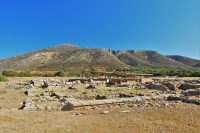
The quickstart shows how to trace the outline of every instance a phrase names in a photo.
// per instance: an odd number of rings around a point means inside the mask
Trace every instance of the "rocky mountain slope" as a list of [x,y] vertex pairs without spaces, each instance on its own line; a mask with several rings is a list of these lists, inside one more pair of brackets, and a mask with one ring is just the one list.
[[187,66],[183,64],[167,57],[155,51],[151,51],[135,50],[126,50],[120,51],[121,50],[117,51],[113,51],[113,54],[117,56],[121,61],[132,66],[138,67],[139,66],[156,67],[185,67]]
[[168,55],[170,56],[166,56],[168,57],[179,62],[192,67],[200,67],[200,60],[189,58],[184,56],[176,55]]
[[35,51],[22,55],[4,60],[0,60],[0,71],[11,69],[18,70],[38,70],[42,71],[63,70],[67,70],[76,71],[94,69],[112,71],[110,70],[118,69],[141,66],[144,67],[182,67],[189,67],[193,66],[187,63],[176,60],[170,57],[165,56],[155,51],[121,50],[116,51],[108,49],[98,49],[80,48],[80,47],[68,44],[52,47],[41,50]]

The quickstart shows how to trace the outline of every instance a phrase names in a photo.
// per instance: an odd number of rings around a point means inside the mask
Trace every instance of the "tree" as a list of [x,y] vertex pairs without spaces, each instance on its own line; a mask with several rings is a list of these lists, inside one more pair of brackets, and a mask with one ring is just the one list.
[[65,76],[65,72],[62,70],[61,70],[57,72],[56,71],[55,76],[61,77],[64,77]]

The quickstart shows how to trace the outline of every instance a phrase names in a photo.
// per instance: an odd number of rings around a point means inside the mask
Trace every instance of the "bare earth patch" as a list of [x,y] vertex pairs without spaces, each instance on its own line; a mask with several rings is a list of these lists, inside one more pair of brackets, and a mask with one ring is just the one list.
[[71,115],[80,111],[71,111],[67,112],[57,111],[53,112],[39,111],[0,111],[0,133],[11,133],[13,132],[22,133],[30,132],[29,133],[45,132],[43,133],[64,133],[68,132],[77,133],[103,133],[101,132],[107,133],[114,132],[121,133],[128,132],[126,133],[139,132],[164,132],[168,133],[172,132],[192,133],[198,133],[200,130],[200,111],[199,113],[200,108],[199,106],[187,104],[182,104],[169,108],[149,108],[133,109],[128,113],[121,113],[120,110],[112,110],[107,114],[101,114],[100,111],[83,111],[86,115]]
[[[94,109],[93,108],[87,109],[82,109],[69,111],[51,110],[50,111],[44,110],[30,111],[20,110],[16,110],[20,107],[20,103],[25,100],[29,97],[24,95],[25,90],[23,88],[19,89],[6,89],[3,82],[0,88],[0,133],[141,133],[145,132],[149,133],[153,133],[157,132],[162,133],[200,133],[200,105],[182,103],[177,101],[175,105],[162,107],[144,106],[136,108],[132,107],[121,106],[118,108],[111,108],[105,107]],[[45,94],[43,91],[60,91],[60,93],[69,95],[78,96],[86,96],[89,100],[94,94],[98,94],[104,96],[115,95],[119,93],[126,94],[140,94],[147,95],[151,94],[156,90],[136,89],[126,89],[119,87],[118,88],[114,87],[106,88],[108,87],[100,87],[92,91],[79,88],[75,90],[71,90],[63,88],[55,89],[54,87],[49,89],[44,90],[40,88],[32,89],[31,91],[38,91]],[[21,82],[21,80],[30,80],[27,78],[10,78],[10,84]],[[109,111],[106,113],[102,114],[102,111]],[[83,94],[84,91],[87,94]]]

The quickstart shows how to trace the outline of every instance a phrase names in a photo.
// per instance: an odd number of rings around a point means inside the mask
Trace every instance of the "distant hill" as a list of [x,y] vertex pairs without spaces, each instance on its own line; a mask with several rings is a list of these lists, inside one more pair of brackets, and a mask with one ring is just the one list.
[[122,62],[124,62],[129,65],[137,67],[139,66],[156,67],[185,67],[187,66],[183,64],[167,57],[155,51],[151,51],[137,50],[120,50],[118,51],[113,51],[113,54],[119,58]]
[[8,59],[0,60],[0,71],[12,69],[15,70],[34,70],[39,71],[66,70],[74,71],[87,70],[96,69],[104,71],[111,71],[115,69],[119,69],[133,67],[140,67],[138,66],[147,67],[153,67],[182,68],[191,67],[199,62],[195,60],[190,62],[185,60],[191,58],[184,58],[183,57],[184,61],[176,59],[171,56],[165,56],[155,51],[131,50],[120,50],[100,49],[80,48],[80,47],[68,44],[57,46],[35,51],[22,55],[14,57]]
[[166,56],[168,57],[175,60],[188,66],[195,67],[200,67],[200,60],[189,58],[184,56],[176,55],[168,55],[170,56]]
[[200,68],[200,63],[197,64],[192,67],[199,68]]

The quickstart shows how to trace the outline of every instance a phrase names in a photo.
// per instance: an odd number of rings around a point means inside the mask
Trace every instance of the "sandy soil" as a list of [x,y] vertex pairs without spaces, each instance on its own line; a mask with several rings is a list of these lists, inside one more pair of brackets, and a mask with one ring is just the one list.
[[20,102],[24,100],[25,97],[22,90],[10,90],[0,87],[0,133],[144,133],[142,132],[155,133],[159,132],[162,133],[200,133],[200,106],[190,104],[178,103],[174,106],[166,108],[146,107],[137,109],[135,108],[129,108],[127,109],[131,111],[128,113],[122,113],[121,110],[128,110],[125,108],[110,110],[109,114],[101,114],[102,110],[87,110],[65,111],[67,112],[59,111],[55,111],[51,112],[45,111],[21,111],[11,108],[16,108],[20,106]]
[[[69,132],[76,133],[122,133],[145,132],[180,133],[196,133],[200,132],[200,106],[193,105],[187,104],[180,104],[170,108],[151,108],[131,109],[129,113],[123,113],[118,110],[112,110],[107,114],[101,114],[101,110],[89,111],[71,111],[67,112],[57,111],[53,112],[41,111],[20,111],[12,110],[14,111],[2,110],[0,112],[0,133],[14,133],[12,132],[20,133],[65,133]],[[83,115],[73,115],[79,112],[85,113]]]

